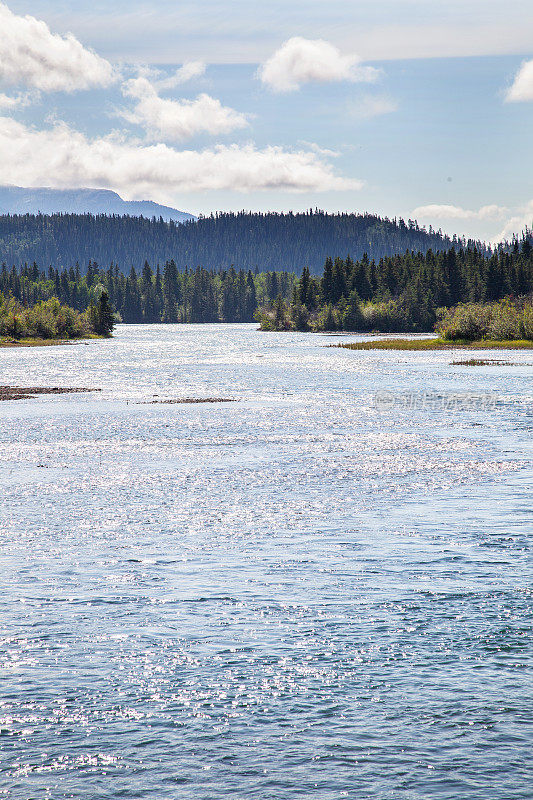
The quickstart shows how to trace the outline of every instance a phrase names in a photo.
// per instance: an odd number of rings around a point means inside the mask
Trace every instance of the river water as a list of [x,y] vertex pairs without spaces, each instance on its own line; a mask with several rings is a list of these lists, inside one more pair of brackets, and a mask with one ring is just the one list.
[[[289,800],[293,798],[399,800],[523,800],[531,798],[532,694],[531,690],[533,406],[533,352],[475,353],[514,365],[452,366],[465,352],[356,352],[324,346],[358,337],[257,332],[254,325],[183,326],[120,326],[114,339],[47,348],[0,350],[0,384],[99,387],[101,394],[50,396],[0,403],[0,675],[0,797],[18,799],[179,798],[185,800]],[[235,403],[173,405],[148,401],[178,398],[235,398]]]

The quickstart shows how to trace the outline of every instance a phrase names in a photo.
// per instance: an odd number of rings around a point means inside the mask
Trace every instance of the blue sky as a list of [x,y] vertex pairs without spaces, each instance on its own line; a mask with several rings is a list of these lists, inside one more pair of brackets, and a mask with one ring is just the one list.
[[[430,0],[355,2],[308,2],[256,4],[247,2],[153,3],[88,3],[37,1],[0,3],[4,25],[13,37],[9,53],[0,53],[0,182],[22,185],[96,185],[117,190],[123,197],[155,199],[194,213],[209,213],[218,209],[295,210],[317,206],[330,210],[368,211],[418,220],[449,231],[491,239],[533,223],[531,148],[533,120],[533,4],[521,0],[448,2]],[[181,64],[193,67],[175,75]],[[33,47],[35,59],[26,58]]]

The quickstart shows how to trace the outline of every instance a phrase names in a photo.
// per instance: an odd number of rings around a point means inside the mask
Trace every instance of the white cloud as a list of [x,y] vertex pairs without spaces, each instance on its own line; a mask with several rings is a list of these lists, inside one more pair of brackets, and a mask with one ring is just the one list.
[[531,230],[533,226],[533,200],[523,206],[512,209],[496,205],[486,205],[475,211],[452,205],[438,204],[422,206],[414,209],[411,217],[429,221],[444,220],[457,220],[489,222],[494,222],[500,220],[505,220],[502,230],[491,240],[491,244],[497,244],[504,240],[511,240],[514,234],[520,235],[526,227]]
[[451,220],[494,220],[503,218],[508,211],[507,208],[494,205],[487,205],[482,207],[476,211],[467,209],[449,204],[431,204],[424,206],[420,206],[414,209],[412,213],[413,218],[431,219],[440,220],[446,219]]
[[0,184],[70,188],[82,186],[115,189],[130,198],[150,196],[165,202],[184,192],[219,190],[247,191],[262,190],[293,191],[323,191],[360,189],[363,183],[335,175],[329,163],[315,153],[308,150],[288,151],[278,147],[257,148],[251,144],[244,146],[220,146],[200,151],[174,149],[165,144],[143,145],[116,135],[92,140],[61,122],[45,130],[35,129],[7,117],[0,117]]
[[379,73],[375,68],[360,66],[360,59],[354,55],[342,55],[338,48],[323,39],[313,40],[297,37],[293,37],[285,42],[258,70],[258,75],[263,84],[278,92],[288,92],[297,90],[305,83],[318,82],[322,83],[338,81],[360,81],[367,82],[376,80]]
[[21,94],[14,96],[9,96],[5,94],[0,92],[0,109],[12,109],[18,106],[18,107],[25,106],[29,104],[29,96],[26,94]]
[[204,75],[206,71],[206,64],[202,61],[191,61],[184,64],[170,77],[157,81],[157,88],[160,90],[166,90],[174,88],[196,78]]
[[299,143],[317,154],[325,156],[329,158],[335,158],[340,157],[342,151],[334,150],[330,148],[326,148],[314,142],[310,142],[306,140],[299,140]]
[[512,239],[513,234],[521,234],[527,227],[530,231],[533,227],[533,199],[524,206],[516,210],[518,212],[507,220],[502,230],[494,240],[494,243]]
[[0,93],[0,109],[6,109],[15,107],[17,104],[17,98],[11,97],[3,93]]
[[397,111],[399,103],[391,98],[383,95],[367,95],[349,104],[349,109],[352,116],[357,119],[362,120],[370,119],[379,116]]
[[110,63],[86,48],[71,34],[64,36],[52,34],[46,23],[31,16],[17,16],[4,4],[0,2],[0,81],[13,85],[24,85],[43,91],[72,91],[97,86],[108,86],[113,82],[115,75]]
[[515,77],[513,83],[506,93],[506,100],[509,102],[516,102],[533,101],[533,59],[523,63]]
[[123,94],[137,101],[133,111],[124,111],[120,114],[130,122],[141,125],[145,128],[152,139],[163,139],[169,141],[182,141],[199,133],[208,133],[212,135],[225,134],[248,126],[248,119],[245,115],[221,104],[219,100],[202,93],[194,100],[173,100],[160,97],[151,82],[146,77],[139,77],[126,82],[122,89]]

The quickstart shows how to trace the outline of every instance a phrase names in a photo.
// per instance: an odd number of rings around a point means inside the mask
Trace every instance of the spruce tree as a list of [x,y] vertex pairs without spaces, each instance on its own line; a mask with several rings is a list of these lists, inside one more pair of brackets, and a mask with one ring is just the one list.
[[115,326],[115,318],[113,310],[110,304],[107,292],[104,289],[100,294],[99,298],[96,303],[91,304],[88,311],[88,317],[89,323],[92,329],[96,334],[107,337],[111,336],[113,330]]

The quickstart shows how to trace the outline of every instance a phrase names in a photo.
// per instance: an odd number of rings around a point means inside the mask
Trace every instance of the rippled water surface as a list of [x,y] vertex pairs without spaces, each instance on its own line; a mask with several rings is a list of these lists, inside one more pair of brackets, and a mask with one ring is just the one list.
[[[47,348],[0,350],[0,384],[100,387],[101,394],[50,396],[0,403],[0,670],[0,796],[21,799],[179,798],[185,800],[289,800],[293,798],[399,800],[523,800],[531,798],[531,637],[533,352],[476,353],[512,362],[515,366],[464,367],[450,364],[465,352],[360,352],[325,348],[339,337],[306,334],[259,334],[253,325],[121,326],[114,340]],[[225,397],[239,402],[219,404],[148,404],[152,399]],[[480,396],[462,405],[450,401],[459,391]],[[375,404],[376,393],[385,391],[390,402]]]

